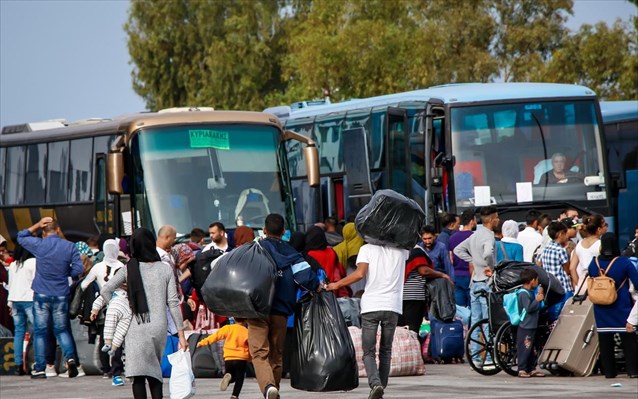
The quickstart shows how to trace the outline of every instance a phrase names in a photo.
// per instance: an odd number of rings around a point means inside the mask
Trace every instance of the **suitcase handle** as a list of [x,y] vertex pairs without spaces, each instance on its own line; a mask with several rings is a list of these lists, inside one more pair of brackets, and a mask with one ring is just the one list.
[[583,349],[588,345],[589,345],[594,334],[595,326],[594,324],[585,334],[583,339],[584,345],[583,343],[582,349]]

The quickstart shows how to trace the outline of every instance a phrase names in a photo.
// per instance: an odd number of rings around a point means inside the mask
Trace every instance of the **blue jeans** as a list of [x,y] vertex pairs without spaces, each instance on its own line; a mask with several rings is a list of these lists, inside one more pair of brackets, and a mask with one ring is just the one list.
[[[393,338],[397,324],[399,315],[391,311],[377,311],[375,312],[368,312],[361,315],[362,321],[362,338],[363,360],[367,375],[370,388],[377,386],[387,386],[390,369]],[[381,333],[379,353],[379,365],[377,369],[376,354],[376,337],[379,324],[381,327]]]
[[12,309],[12,315],[15,327],[14,344],[15,365],[19,368],[23,365],[23,352],[24,348],[23,343],[25,334],[27,330],[27,320],[31,330],[34,325],[33,306],[33,302],[13,302]]
[[[487,303],[487,298],[483,296],[479,296],[475,293],[481,290],[491,292],[490,288],[486,282],[472,282],[470,289],[471,325],[485,318],[489,318],[489,311]],[[479,350],[479,346],[476,342],[472,342],[470,349],[472,353],[476,354]],[[472,337],[474,341],[480,341],[479,335],[479,331],[475,330]],[[487,324],[483,331],[485,337],[489,337],[489,329]],[[478,360],[479,356],[478,354],[474,356],[475,360]],[[486,356],[486,360],[490,360],[492,356]]]
[[48,324],[52,319],[53,327],[53,331],[65,357],[68,361],[72,359],[77,362],[77,356],[75,352],[73,338],[71,333],[68,312],[68,296],[50,296],[34,293],[34,300],[35,328],[35,358],[36,362],[35,371],[44,371],[46,364],[45,356],[48,342],[47,336]]
[[455,276],[455,298],[457,306],[469,307],[471,302],[469,284],[470,286],[471,276]]

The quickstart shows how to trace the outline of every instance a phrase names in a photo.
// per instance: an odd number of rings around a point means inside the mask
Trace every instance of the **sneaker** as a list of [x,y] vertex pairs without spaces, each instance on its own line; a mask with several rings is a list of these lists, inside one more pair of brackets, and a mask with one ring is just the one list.
[[376,386],[374,386],[371,390],[368,399],[378,399],[382,398],[384,393],[384,389],[382,386],[378,385]]
[[47,377],[54,377],[58,376],[58,374],[55,369],[55,366],[53,365],[47,365],[45,370],[46,376]]
[[45,371],[35,371],[35,370],[31,372],[31,379],[46,379],[47,377]]
[[225,373],[220,383],[220,390],[222,391],[226,391],[229,385],[232,378],[231,374],[227,373]]
[[69,371],[68,369],[65,373],[59,374],[59,377],[64,378],[71,378],[87,376],[83,369],[81,365],[76,367],[77,373],[78,374],[74,377],[70,377],[69,375]]
[[234,395],[231,395],[230,399],[238,399],[238,397]]
[[276,399],[279,397],[279,393],[277,388],[274,386],[271,385],[267,388],[265,398],[268,399]]
[[23,365],[16,365],[16,370],[15,375],[22,376],[26,375],[26,373],[24,369]]
[[103,374],[102,378],[104,379],[108,379],[112,378],[112,375],[111,374],[107,372],[108,373],[103,373]]
[[123,376],[114,376],[112,380],[112,386],[122,386],[124,385],[124,381],[122,377]]

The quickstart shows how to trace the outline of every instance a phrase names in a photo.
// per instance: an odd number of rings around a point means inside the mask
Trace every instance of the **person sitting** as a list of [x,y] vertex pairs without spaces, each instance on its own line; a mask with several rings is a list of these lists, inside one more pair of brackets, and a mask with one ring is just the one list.
[[583,182],[583,176],[580,174],[566,169],[567,159],[565,155],[561,153],[554,153],[551,159],[552,169],[542,175],[538,185],[545,185]]

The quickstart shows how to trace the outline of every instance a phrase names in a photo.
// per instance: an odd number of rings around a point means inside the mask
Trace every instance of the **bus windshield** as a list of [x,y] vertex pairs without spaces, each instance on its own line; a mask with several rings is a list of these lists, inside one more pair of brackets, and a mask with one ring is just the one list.
[[604,188],[600,186],[585,186],[584,181],[585,176],[597,176],[604,173],[599,128],[594,100],[541,101],[473,106],[463,106],[451,108],[451,135],[452,151],[455,157],[454,176],[456,203],[457,207],[466,208],[474,205],[520,203],[543,201],[589,201],[606,199]]
[[256,229],[263,227],[265,217],[272,212],[286,215],[284,201],[280,192],[280,178],[278,172],[278,158],[280,131],[274,127],[268,126],[238,124],[226,125],[175,126],[144,129],[135,136],[132,145],[134,199],[139,225],[156,229],[165,224],[170,224],[176,227],[178,234],[188,234],[194,226],[205,229],[212,221],[220,221],[229,229],[242,224]]

